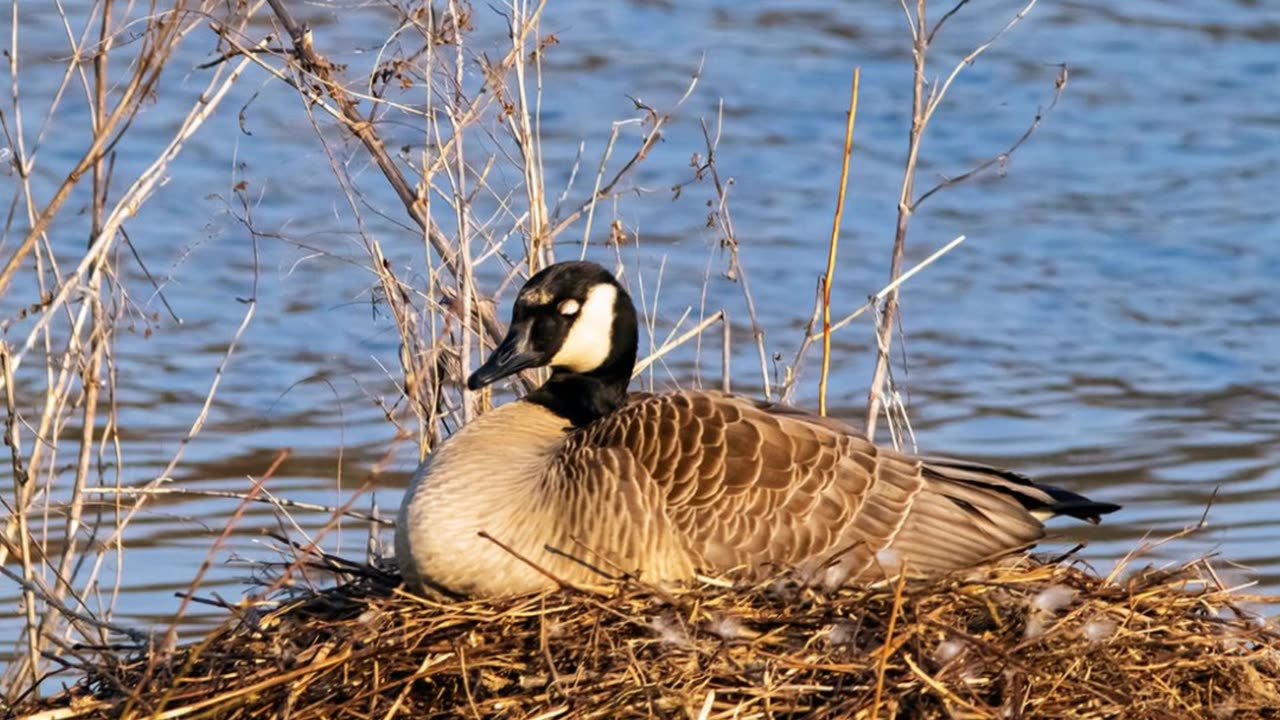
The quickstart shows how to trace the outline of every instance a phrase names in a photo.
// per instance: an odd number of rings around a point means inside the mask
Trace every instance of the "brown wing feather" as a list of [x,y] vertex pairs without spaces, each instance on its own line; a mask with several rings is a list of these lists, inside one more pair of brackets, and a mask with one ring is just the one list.
[[[610,485],[628,484],[617,525],[640,524],[634,531],[644,538],[621,543],[650,574],[681,564],[666,555],[682,553],[687,564],[709,570],[798,568],[824,583],[837,584],[885,573],[877,564],[877,552],[891,547],[909,572],[926,573],[965,567],[1028,545],[1043,534],[1042,526],[1015,497],[980,484],[981,466],[941,471],[912,456],[876,447],[843,423],[790,408],[718,393],[680,392],[634,396],[625,407],[572,435],[562,454],[568,476],[583,479],[607,473]],[[972,474],[966,483],[952,477],[961,472]],[[648,551],[638,546],[651,541]]]

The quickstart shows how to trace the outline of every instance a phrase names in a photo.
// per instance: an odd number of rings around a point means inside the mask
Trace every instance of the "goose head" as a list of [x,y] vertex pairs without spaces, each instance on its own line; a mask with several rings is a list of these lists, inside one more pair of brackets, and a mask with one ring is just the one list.
[[609,271],[593,262],[577,261],[553,264],[532,276],[518,292],[507,335],[483,364],[467,380],[468,387],[474,391],[527,368],[550,367],[553,375],[545,384],[525,399],[544,405],[579,427],[617,408],[624,402],[638,347],[638,327],[634,306],[626,291]]

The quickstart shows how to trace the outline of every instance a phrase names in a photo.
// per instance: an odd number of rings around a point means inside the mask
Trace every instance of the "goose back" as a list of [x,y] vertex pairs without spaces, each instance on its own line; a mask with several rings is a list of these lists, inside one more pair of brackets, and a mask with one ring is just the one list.
[[[577,483],[600,477],[605,467],[621,467],[646,484],[684,542],[693,565],[714,572],[739,571],[749,576],[795,568],[805,580],[831,585],[882,578],[901,570],[918,575],[966,567],[1025,547],[1043,536],[1044,528],[1031,509],[1051,504],[1052,498],[1034,486],[1010,480],[1005,472],[968,464],[962,472],[873,445],[847,425],[789,407],[721,393],[689,391],[634,397],[627,406],[573,435],[557,458],[561,474]],[[597,459],[614,456],[607,464]]]

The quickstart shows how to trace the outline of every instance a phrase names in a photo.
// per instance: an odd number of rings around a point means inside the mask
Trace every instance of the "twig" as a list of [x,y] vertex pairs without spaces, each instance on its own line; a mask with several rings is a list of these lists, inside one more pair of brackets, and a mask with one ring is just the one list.
[[927,40],[931,45],[936,35],[947,21],[966,5],[971,0],[959,0],[956,4],[941,17],[935,24],[932,30],[928,33]]
[[739,283],[746,306],[760,365],[763,395],[771,401],[773,396],[763,330],[759,323],[754,300],[739,251],[739,243],[728,204],[728,183],[721,180],[715,159],[723,125],[723,100],[718,107],[716,130],[714,138],[710,133],[704,120],[701,125],[707,156],[704,168],[711,176],[716,197],[714,208],[708,222],[714,222],[721,235],[721,246],[729,252],[729,276]]
[[849,106],[847,112],[847,122],[838,195],[830,239],[827,266],[822,286],[823,290],[823,354],[819,387],[819,414],[825,416],[827,412],[826,399],[830,360],[831,315],[830,317],[831,286],[834,281],[839,235],[844,208],[857,107],[860,75],[860,68],[855,67],[852,76],[852,85]]
[[682,345],[700,334],[712,325],[724,319],[724,311],[720,310],[707,317],[675,339],[665,343],[652,353],[636,363],[632,377],[637,377],[652,364],[676,348]]
[[[959,73],[1020,22],[1034,6],[1038,0],[1030,0],[994,35],[971,51],[955,65],[940,85],[936,85],[925,95],[926,60],[930,46],[941,27],[967,3],[963,0],[946,13],[930,32],[926,19],[926,0],[917,0],[914,18],[908,10],[907,16],[912,38],[913,74],[912,119],[900,193],[890,269],[890,281],[897,278],[901,271],[909,220],[922,201],[944,187],[960,182],[1006,157],[1008,153],[997,157],[952,181],[945,180],[918,198],[914,198],[915,177],[922,137],[930,121]],[[876,331],[877,358],[868,396],[866,419],[866,434],[869,439],[874,439],[886,382],[889,378],[889,352],[897,319],[898,293],[894,289],[886,298]],[[1039,124],[1042,114],[1038,113],[1031,126],[1008,152],[1016,150]],[[1065,84],[1065,72],[1058,79],[1058,92]]]
[[964,182],[995,165],[1007,163],[1010,157],[1029,139],[1048,113],[1055,108],[1067,83],[1068,77],[1067,66],[1062,64],[1055,82],[1055,90],[1049,105],[1042,109],[1038,109],[1028,127],[1005,151],[978,164],[966,172],[956,176],[944,178],[927,191],[916,198],[912,204],[912,211],[917,210],[924,201],[941,190]]
[[385,526],[394,526],[394,521],[374,514],[342,509],[329,506],[297,501],[273,496],[257,497],[252,494],[223,491],[211,491],[169,487],[142,487],[134,488],[105,486],[84,488],[84,492],[89,494],[139,496],[174,495],[234,499],[272,505],[278,507],[340,514],[344,516]]
[[877,665],[875,691],[873,704],[869,717],[877,720],[881,704],[886,670],[889,657],[895,651],[894,640],[894,633],[898,616],[902,609],[903,597],[903,592],[908,574],[904,571],[900,573],[895,587],[892,607],[886,631],[884,643]]
[[[81,417],[81,434],[76,465],[63,533],[65,539],[56,573],[59,582],[54,586],[54,598],[60,601],[68,593],[75,593],[70,584],[77,554],[84,499],[83,490],[87,483],[91,468],[100,390],[99,378],[103,364],[104,351],[112,329],[104,313],[101,296],[102,272],[91,273],[83,304],[90,309],[88,352],[80,372],[84,399]],[[93,91],[85,90],[93,111],[90,116],[90,130],[96,136],[102,132],[97,122],[107,115],[107,77],[109,53],[113,43],[112,29],[113,0],[102,2],[97,48],[93,59]],[[105,156],[99,156],[92,166],[90,234],[88,240],[88,248],[101,241],[111,168],[104,164]],[[55,608],[50,603],[41,622],[41,637],[51,631],[58,618]]]
[[[913,192],[916,168],[922,136],[927,123],[924,91],[925,64],[928,47],[927,27],[925,18],[926,0],[917,0],[916,13],[912,27],[913,49],[912,119],[897,209],[897,218],[890,267],[890,281],[896,280],[900,274],[911,211],[910,204]],[[868,402],[865,426],[867,439],[874,440],[884,382],[888,371],[889,349],[898,301],[896,289],[888,294],[876,332],[877,346],[877,358],[872,380],[868,390]]]
[[[20,424],[16,408],[12,358],[7,344],[0,340],[0,372],[5,382],[7,418],[4,441],[11,449],[11,464],[15,506],[12,510],[17,516],[20,561],[22,566],[23,602],[25,614],[25,629],[27,636],[27,659],[30,682],[33,687],[39,675],[39,638],[34,587],[34,569],[30,549],[30,532],[26,516],[27,507],[32,493],[31,482],[23,466],[21,457]],[[22,679],[19,675],[16,682],[21,683]]]
[[553,582],[560,588],[580,589],[575,585],[564,580],[514,549],[507,544],[495,538],[487,532],[482,530],[476,534],[480,537],[491,542],[529,567]]
[[[926,268],[934,262],[966,240],[966,235],[959,235],[906,272],[900,275],[876,293],[866,303],[831,326],[832,333],[847,325],[869,309],[884,301],[888,294],[895,291],[908,280]],[[818,333],[810,336],[813,340],[821,337]]]
[[721,310],[722,328],[722,392],[728,393],[732,392],[731,377],[732,325],[725,310]]

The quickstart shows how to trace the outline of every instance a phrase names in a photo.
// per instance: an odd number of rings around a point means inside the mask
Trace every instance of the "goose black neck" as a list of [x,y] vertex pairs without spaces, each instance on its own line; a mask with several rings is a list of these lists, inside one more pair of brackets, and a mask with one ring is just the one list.
[[626,385],[606,381],[589,373],[554,373],[549,380],[528,396],[527,400],[541,405],[567,420],[575,427],[583,427],[621,407],[626,400]]
[[600,366],[590,372],[574,372],[563,369],[554,369],[550,378],[540,387],[525,398],[529,401],[540,404],[569,421],[575,427],[583,427],[598,419],[619,409],[626,401],[627,391],[635,364],[638,344],[638,329],[635,311],[631,300],[624,290],[619,286],[610,338],[610,352]]

